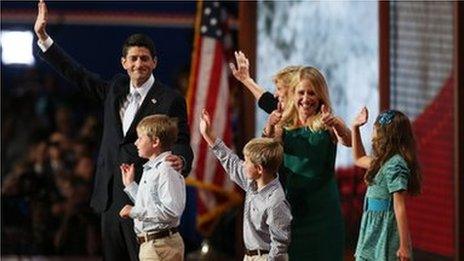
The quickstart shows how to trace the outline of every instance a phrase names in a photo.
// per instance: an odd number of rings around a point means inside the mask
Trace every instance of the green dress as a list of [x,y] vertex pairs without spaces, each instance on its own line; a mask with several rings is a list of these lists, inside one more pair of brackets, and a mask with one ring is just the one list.
[[397,154],[388,159],[380,169],[373,180],[373,184],[368,187],[365,198],[363,215],[362,217],[357,247],[355,255],[357,260],[373,260],[378,261],[397,260],[396,253],[399,247],[399,238],[396,221],[395,214],[393,210],[393,193],[398,191],[407,189],[409,174],[409,170],[406,162],[401,156]]
[[334,175],[334,166],[336,155],[336,145],[332,140],[329,131],[320,131],[314,132],[305,127],[296,129],[284,131],[284,170],[287,174],[286,181],[286,190],[287,198],[290,204],[293,217],[291,228],[291,242],[289,248],[289,260],[305,260],[322,261],[343,260],[344,238],[343,220],[341,213],[338,190]]

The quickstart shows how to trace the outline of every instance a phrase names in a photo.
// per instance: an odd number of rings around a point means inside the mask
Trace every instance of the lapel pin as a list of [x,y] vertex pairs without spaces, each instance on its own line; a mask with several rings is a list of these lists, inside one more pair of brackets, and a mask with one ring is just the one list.
[[158,101],[154,98],[150,100],[152,101],[151,102],[154,104],[158,103],[156,102]]

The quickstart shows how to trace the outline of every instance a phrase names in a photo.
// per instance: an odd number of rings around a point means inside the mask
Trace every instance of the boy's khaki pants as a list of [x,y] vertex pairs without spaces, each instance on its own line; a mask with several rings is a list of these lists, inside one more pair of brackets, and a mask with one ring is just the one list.
[[156,261],[160,260],[175,261],[184,261],[184,244],[179,232],[172,235],[164,238],[154,240],[146,241],[140,245],[139,256],[140,261]]

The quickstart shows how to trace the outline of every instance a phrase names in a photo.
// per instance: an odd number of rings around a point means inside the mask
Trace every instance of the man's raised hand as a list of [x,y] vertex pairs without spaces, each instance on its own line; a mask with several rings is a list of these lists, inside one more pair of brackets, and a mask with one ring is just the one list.
[[47,7],[44,1],[45,0],[39,0],[38,7],[38,12],[34,27],[35,32],[40,41],[45,41],[48,37],[48,35],[46,31],[46,27],[48,18],[48,12]]

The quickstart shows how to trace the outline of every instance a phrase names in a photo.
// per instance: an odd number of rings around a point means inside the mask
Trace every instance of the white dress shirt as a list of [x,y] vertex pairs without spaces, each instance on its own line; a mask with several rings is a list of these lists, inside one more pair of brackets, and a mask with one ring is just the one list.
[[134,206],[129,214],[134,220],[134,229],[137,235],[148,231],[155,232],[179,226],[180,222],[180,218],[184,210],[186,202],[186,193],[185,182],[183,176],[172,168],[170,164],[164,159],[172,153],[168,151],[157,156],[156,158],[145,163],[143,173],[139,184],[133,182],[123,189],[134,203]]
[[[126,114],[130,105],[131,96],[133,96],[135,92],[139,93],[140,94],[140,98],[138,101],[137,108],[137,112],[140,107],[147,94],[153,85],[155,80],[153,75],[151,74],[148,80],[139,87],[135,87],[131,81],[130,86],[130,90],[126,97],[124,102],[120,109],[120,116],[124,135],[126,135],[126,132],[130,127],[136,114],[136,111],[132,114],[129,115],[133,116],[127,120],[129,121],[125,122],[124,120],[125,112]],[[127,124],[129,126],[124,126]]]

